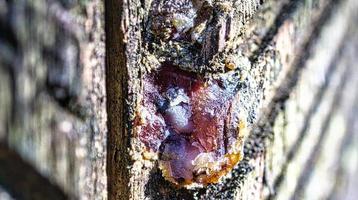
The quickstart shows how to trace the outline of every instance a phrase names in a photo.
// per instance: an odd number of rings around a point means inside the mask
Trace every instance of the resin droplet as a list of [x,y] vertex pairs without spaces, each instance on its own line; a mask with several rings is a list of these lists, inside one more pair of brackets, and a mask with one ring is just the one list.
[[234,90],[236,87],[234,83],[224,84],[225,80],[221,79],[203,79],[193,73],[183,71],[174,66],[166,64],[159,71],[146,75],[144,79],[144,93],[140,109],[137,116],[138,120],[136,125],[139,138],[146,146],[148,151],[159,153],[159,163],[165,178],[176,184],[183,185],[188,185],[194,183],[205,184],[217,182],[220,177],[228,172],[242,157],[241,153],[243,138],[239,127],[239,121],[238,98]]

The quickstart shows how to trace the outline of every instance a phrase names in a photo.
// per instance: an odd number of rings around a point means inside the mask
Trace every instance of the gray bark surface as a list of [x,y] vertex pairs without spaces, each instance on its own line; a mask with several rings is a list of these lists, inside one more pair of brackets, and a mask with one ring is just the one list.
[[[15,198],[24,199],[40,199],[36,194],[42,194],[42,199],[48,199],[55,195],[59,199],[65,199],[45,187],[52,186],[70,198],[95,199],[105,199],[107,195],[106,162],[106,136],[107,130],[104,65],[104,4],[100,1],[54,1],[50,0],[32,1],[2,1],[0,3],[0,121],[1,159],[0,172],[5,173],[0,182],[4,188],[10,191]],[[17,184],[13,182],[27,174],[34,177],[34,183],[22,181],[29,186],[24,190],[25,185]],[[8,155],[14,153],[15,159]],[[40,180],[37,175],[45,178]]]

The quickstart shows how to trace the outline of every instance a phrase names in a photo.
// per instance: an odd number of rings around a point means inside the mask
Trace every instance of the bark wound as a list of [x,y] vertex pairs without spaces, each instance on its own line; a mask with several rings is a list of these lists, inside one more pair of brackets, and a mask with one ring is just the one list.
[[221,176],[227,173],[242,157],[241,151],[242,139],[242,135],[239,129],[239,110],[236,105],[239,97],[236,95],[237,81],[234,76],[223,75],[218,78],[204,78],[194,73],[181,70],[176,66],[169,63],[164,63],[159,70],[148,74],[144,78],[143,96],[136,121],[136,128],[139,138],[145,145],[148,151],[154,152],[159,154],[159,164],[165,178],[176,184],[183,185],[190,185],[194,183],[205,184],[217,182]]
[[[166,60],[170,60],[181,68],[189,71],[202,72],[214,55],[223,50],[231,28],[226,24],[230,17],[226,15],[224,11],[220,10],[214,10],[214,7],[210,1],[188,0],[182,0],[178,1],[170,0],[169,1],[157,0],[152,3],[151,10],[149,14],[149,18],[147,24],[149,28],[147,34],[147,42],[150,52],[157,55],[157,58],[162,58]],[[221,20],[217,19],[224,18]]]

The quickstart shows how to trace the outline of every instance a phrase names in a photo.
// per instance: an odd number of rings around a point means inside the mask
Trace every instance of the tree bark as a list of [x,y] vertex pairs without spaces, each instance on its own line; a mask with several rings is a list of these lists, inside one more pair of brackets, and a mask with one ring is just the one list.
[[[185,0],[70,0],[6,1],[0,0],[0,199],[181,199],[342,199],[349,195],[356,196],[353,166],[357,149],[357,126],[358,72],[354,68],[358,51],[357,16],[358,3],[354,0],[218,0],[213,1]],[[238,81],[236,106],[240,111],[243,128],[247,134],[243,148],[244,158],[217,183],[191,188],[180,187],[167,180],[158,166],[158,155],[148,155],[137,131],[138,119],[144,93],[145,77],[168,63],[177,70],[181,70],[207,77],[213,77],[234,72]]]
[[[279,195],[296,198],[298,193],[305,194],[306,190],[302,185],[292,190],[283,187],[281,179],[289,179],[290,175],[283,170],[290,165],[295,165],[292,157],[303,157],[315,160],[325,152],[316,155],[294,152],[303,146],[302,142],[309,135],[307,128],[303,128],[300,136],[290,138],[290,130],[286,129],[287,125],[301,127],[300,122],[287,122],[287,108],[290,103],[299,104],[291,95],[297,95],[297,89],[310,83],[306,70],[311,67],[307,59],[318,59],[320,53],[325,51],[321,46],[325,43],[323,37],[330,33],[330,28],[341,24],[334,19],[346,19],[345,24],[354,26],[355,15],[348,7],[358,6],[352,1],[268,1],[264,2],[248,1],[213,2],[205,11],[210,22],[204,31],[202,46],[192,49],[185,44],[177,42],[181,49],[174,53],[170,42],[157,43],[171,37],[159,28],[164,21],[155,22],[158,18],[155,9],[163,1],[129,1],[119,2],[110,0],[106,3],[107,13],[107,41],[107,83],[109,122],[109,155],[108,166],[110,181],[108,182],[110,189],[109,198],[114,199],[248,199],[274,198]],[[134,121],[142,93],[143,76],[149,71],[160,68],[161,63],[169,60],[182,69],[206,74],[225,73],[225,61],[230,59],[247,76],[239,93],[240,107],[248,113],[246,121],[250,132],[244,148],[245,157],[233,171],[222,179],[220,183],[196,189],[179,188],[164,179],[156,161],[149,161],[143,158],[143,145],[136,134]],[[332,49],[344,47],[343,43],[354,34],[343,26],[339,31],[340,37],[331,40]],[[316,63],[323,70],[327,69],[326,60],[332,60],[333,66],[347,53],[344,49],[343,53],[327,52],[327,56]],[[304,110],[318,108],[323,91],[309,103],[300,104]],[[322,114],[318,118],[325,127],[334,116],[333,112],[327,116]],[[326,76],[328,81],[336,72],[331,67]],[[329,91],[335,90],[320,81],[321,86]],[[321,101],[328,102],[336,98],[328,97]],[[324,140],[315,138],[318,147]],[[303,177],[300,182],[309,183]],[[283,150],[277,143],[286,146]],[[322,132],[329,132],[328,127]],[[171,12],[182,12],[175,9]],[[274,193],[279,189],[281,194]],[[163,17],[170,18],[169,14]],[[153,30],[153,26],[159,30]]]
[[0,171],[7,176],[11,175],[34,177],[34,182],[22,180],[21,184],[16,183],[19,177],[1,178],[1,184],[13,197],[21,199],[40,199],[38,195],[47,199],[54,195],[57,199],[69,198],[74,199],[105,199],[107,195],[106,160],[106,140],[107,126],[104,63],[104,4],[100,1],[62,1],[42,0],[40,1],[0,1],[0,141],[10,149],[1,150],[1,160]]

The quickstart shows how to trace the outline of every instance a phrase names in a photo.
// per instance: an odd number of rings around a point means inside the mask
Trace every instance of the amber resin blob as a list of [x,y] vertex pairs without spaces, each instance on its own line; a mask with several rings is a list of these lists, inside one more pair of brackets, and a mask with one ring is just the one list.
[[233,76],[224,76],[217,78],[210,78],[204,79],[193,73],[180,70],[175,66],[165,64],[160,69],[145,76],[143,87],[143,96],[136,120],[136,128],[139,138],[146,146],[146,151],[158,153],[159,165],[166,179],[178,185],[190,185],[194,183],[204,185],[217,182],[219,178],[232,169],[234,165],[240,161],[242,156],[243,131],[244,125],[239,117],[240,113],[238,107],[237,82]]

